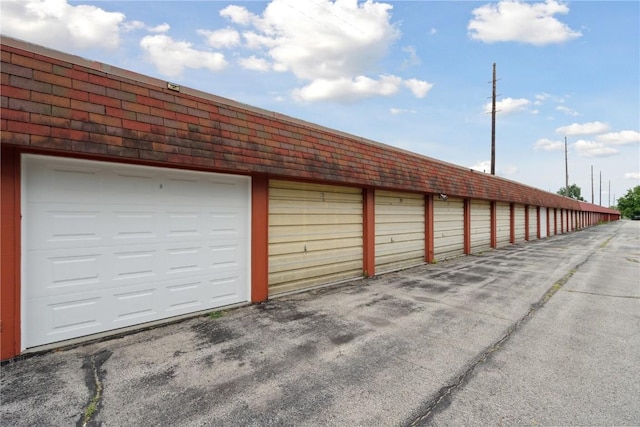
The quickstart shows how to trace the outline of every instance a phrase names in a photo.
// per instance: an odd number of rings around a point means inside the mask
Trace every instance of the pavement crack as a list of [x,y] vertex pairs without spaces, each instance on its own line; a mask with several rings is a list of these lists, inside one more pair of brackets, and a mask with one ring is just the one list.
[[600,293],[584,291],[574,290],[568,289],[564,289],[563,292],[576,293],[597,296],[610,297],[615,298],[636,299],[640,299],[640,296],[626,295],[617,295]]
[[588,256],[573,269],[568,271],[564,276],[550,287],[538,301],[532,304],[526,314],[510,326],[504,335],[489,346],[473,360],[466,370],[447,385],[441,388],[437,394],[422,410],[422,413],[406,425],[412,426],[426,425],[435,412],[459,389],[463,386],[478,366],[486,361],[490,356],[501,348],[522,325],[526,322],[540,309],[550,300],[552,296],[560,290],[575,273],[577,269],[588,261],[592,254]]
[[103,385],[103,380],[106,373],[102,368],[107,359],[111,356],[112,352],[108,350],[103,350],[91,355],[86,355],[82,367],[85,371],[85,382],[90,392],[90,399],[76,424],[77,427],[83,427],[91,425],[91,421],[100,410],[102,405]]

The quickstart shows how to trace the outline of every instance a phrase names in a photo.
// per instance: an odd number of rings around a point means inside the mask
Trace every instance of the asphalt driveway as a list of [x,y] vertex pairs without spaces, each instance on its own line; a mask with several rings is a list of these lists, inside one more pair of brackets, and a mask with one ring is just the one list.
[[[626,284],[629,335],[623,346],[640,354],[640,282],[632,282],[640,268],[640,223],[623,221],[560,236],[415,268],[278,298],[263,304],[237,308],[107,340],[20,359],[2,365],[0,424],[17,426],[54,425],[156,426],[161,425],[337,425],[477,424],[497,420],[471,417],[479,411],[492,412],[492,406],[480,407],[469,415],[455,406],[456,399],[463,402],[485,399],[480,384],[475,379],[491,377],[486,367],[516,348],[515,339],[524,340],[534,320],[550,309],[564,287],[581,274],[598,275],[588,269],[595,255],[606,252],[617,239],[631,247],[611,254],[606,263],[619,263],[630,269],[620,279]],[[622,407],[635,406],[622,418],[614,410],[607,419],[613,424],[640,423],[640,408],[633,396],[640,393],[640,360],[626,352],[608,352],[606,358],[623,357],[630,394],[617,400]],[[532,331],[532,339],[545,342],[544,328],[562,328],[562,322],[549,320]],[[515,353],[508,369],[516,376],[530,362]],[[545,343],[545,351],[580,352],[580,346],[563,349],[557,340]],[[520,382],[508,392],[515,395],[528,387]],[[553,415],[533,420],[553,423]],[[553,388],[553,376],[546,377],[551,383],[538,386]],[[587,292],[596,292],[598,279]],[[562,304],[552,310],[563,312]]]

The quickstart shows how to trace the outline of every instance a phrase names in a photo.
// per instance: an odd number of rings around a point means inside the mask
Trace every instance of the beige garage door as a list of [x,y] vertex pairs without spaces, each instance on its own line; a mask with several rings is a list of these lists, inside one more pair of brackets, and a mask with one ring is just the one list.
[[471,200],[471,251],[474,253],[490,249],[491,245],[491,203],[488,201]]
[[547,208],[541,206],[540,211],[540,232],[541,238],[544,238],[548,236],[547,224],[548,224],[547,212]]
[[361,189],[354,188],[271,180],[269,190],[269,279],[270,295],[359,277],[363,275],[363,198]]
[[510,241],[510,206],[508,203],[496,202],[496,243],[498,247],[509,245]]
[[423,194],[391,192],[387,191],[376,191],[375,196],[375,261],[377,273],[383,272],[425,263],[425,213],[424,198]]
[[525,206],[516,204],[514,205],[515,225],[515,242],[523,242],[525,239],[525,229],[526,225],[525,218]]
[[563,219],[564,211],[561,209],[556,209],[556,220],[557,234],[562,234],[564,231],[564,223]]
[[537,211],[536,207],[532,206],[528,206],[529,212],[529,240],[536,240],[537,238]]
[[464,206],[463,199],[456,199],[450,198],[446,201],[434,199],[434,255],[436,260],[441,260],[464,254]]

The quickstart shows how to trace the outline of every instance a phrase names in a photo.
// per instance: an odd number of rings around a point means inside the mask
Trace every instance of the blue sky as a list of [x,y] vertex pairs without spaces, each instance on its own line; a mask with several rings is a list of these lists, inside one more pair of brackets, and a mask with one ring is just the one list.
[[373,1],[339,0],[205,1],[123,1],[1,0],[0,7],[3,34],[148,75],[464,166],[489,171],[491,116],[487,112],[491,94],[492,63],[497,63],[498,85],[498,107],[496,139],[496,174],[552,192],[564,186],[564,137],[568,140],[569,181],[581,187],[583,197],[591,202],[591,165],[595,176],[595,203],[599,203],[599,177],[602,173],[602,204],[606,206],[640,181],[640,1],[521,2],[517,1]]

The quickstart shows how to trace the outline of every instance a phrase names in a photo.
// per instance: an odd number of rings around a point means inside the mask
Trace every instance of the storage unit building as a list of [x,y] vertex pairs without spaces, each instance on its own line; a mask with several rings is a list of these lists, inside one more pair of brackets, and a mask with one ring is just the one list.
[[544,207],[557,212],[558,225],[564,212],[590,212],[591,224],[619,218],[619,212],[566,198],[531,187],[289,117],[135,73],[2,36],[0,173],[1,215],[0,358],[76,340],[238,304],[266,301],[270,296],[333,283],[477,251],[510,244],[510,204]]

